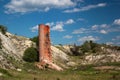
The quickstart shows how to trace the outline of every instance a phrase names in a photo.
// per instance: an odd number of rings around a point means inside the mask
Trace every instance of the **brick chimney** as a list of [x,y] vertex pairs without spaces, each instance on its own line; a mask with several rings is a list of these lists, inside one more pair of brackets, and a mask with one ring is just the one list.
[[50,61],[48,62],[52,62],[52,57],[51,50],[50,45],[51,47],[50,38],[50,27],[48,25],[40,24],[39,27],[39,61],[41,62],[45,60]]
[[57,65],[52,62],[52,55],[51,50],[50,35],[50,27],[48,25],[40,24],[39,27],[39,63],[36,64],[37,67],[41,69],[44,69],[47,64],[48,69],[49,68],[54,69],[60,71],[64,70],[63,69]]

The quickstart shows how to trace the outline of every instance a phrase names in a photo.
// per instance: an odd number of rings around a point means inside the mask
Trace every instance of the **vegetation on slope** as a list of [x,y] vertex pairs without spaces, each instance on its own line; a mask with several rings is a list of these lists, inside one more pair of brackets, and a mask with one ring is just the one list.
[[5,25],[0,25],[0,32],[3,32],[1,33],[6,34],[7,31],[7,27],[3,26]]
[[89,66],[81,66],[81,68],[73,70],[73,69],[68,70],[60,72],[56,71],[48,70],[38,70],[37,72],[23,71],[19,72],[14,70],[9,70],[8,72],[13,76],[0,76],[0,79],[7,80],[118,80],[120,79],[120,75],[119,71],[112,69],[114,70],[96,70],[91,68],[93,67]]
[[27,48],[24,53],[23,57],[23,61],[24,60],[28,62],[34,62],[38,61],[38,53],[36,49],[37,48],[29,47],[31,48]]

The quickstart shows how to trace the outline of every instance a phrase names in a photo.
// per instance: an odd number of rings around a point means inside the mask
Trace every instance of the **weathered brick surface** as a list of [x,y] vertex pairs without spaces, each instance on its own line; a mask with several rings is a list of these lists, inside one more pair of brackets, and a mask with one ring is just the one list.
[[51,62],[52,62],[52,58],[50,44],[51,46],[50,41],[50,27],[46,25],[41,24],[40,26],[39,24],[39,57],[40,61],[47,60]]
[[47,67],[53,69],[60,71],[63,70],[63,69],[52,62],[52,57],[51,50],[50,46],[51,48],[50,37],[50,27],[46,25],[43,24],[39,25],[39,63],[35,65],[39,67],[37,68],[44,69],[47,64]]

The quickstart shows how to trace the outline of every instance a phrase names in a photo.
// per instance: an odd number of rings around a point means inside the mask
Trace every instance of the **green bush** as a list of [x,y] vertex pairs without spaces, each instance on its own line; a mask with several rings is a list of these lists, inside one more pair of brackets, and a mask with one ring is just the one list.
[[0,32],[2,32],[2,34],[6,34],[7,31],[7,27],[3,26],[4,25],[0,25]]
[[39,46],[39,41],[38,36],[36,36],[30,39],[30,40],[34,42],[35,42],[37,47]]
[[33,62],[38,61],[38,57],[39,57],[38,53],[36,49],[32,47],[28,48],[27,48],[24,53],[23,58],[24,61],[29,62]]
[[12,76],[7,70],[3,69],[0,68],[0,73],[2,73],[9,76]]
[[101,50],[100,46],[101,48],[100,44],[98,44],[92,41],[85,41],[81,47],[81,50],[84,52],[82,53],[89,52],[95,53],[101,51]]

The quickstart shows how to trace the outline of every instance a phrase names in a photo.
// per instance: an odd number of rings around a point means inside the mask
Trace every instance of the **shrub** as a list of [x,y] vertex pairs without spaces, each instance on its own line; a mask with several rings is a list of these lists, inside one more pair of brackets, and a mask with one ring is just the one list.
[[101,46],[98,44],[92,41],[85,41],[81,47],[81,49],[84,53],[87,52],[91,52],[95,53],[101,51],[101,47],[100,49]]
[[30,40],[34,42],[35,42],[37,47],[39,46],[39,41],[38,36],[36,36],[30,39]]
[[0,32],[2,32],[2,34],[6,34],[7,31],[7,27],[3,26],[4,25],[0,25]]
[[27,48],[24,53],[23,58],[24,61],[29,62],[33,62],[38,61],[38,53],[36,49],[32,47],[28,48]]
[[0,68],[0,72],[6,75],[11,76],[12,76],[7,70]]

